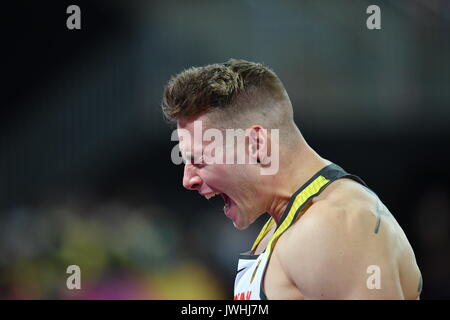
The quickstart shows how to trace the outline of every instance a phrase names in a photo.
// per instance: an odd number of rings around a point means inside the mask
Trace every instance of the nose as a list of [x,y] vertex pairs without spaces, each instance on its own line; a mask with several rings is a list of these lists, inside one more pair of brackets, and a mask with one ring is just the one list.
[[196,174],[195,169],[190,164],[186,164],[184,168],[183,185],[186,189],[191,190],[195,190],[199,189],[202,183],[202,179]]

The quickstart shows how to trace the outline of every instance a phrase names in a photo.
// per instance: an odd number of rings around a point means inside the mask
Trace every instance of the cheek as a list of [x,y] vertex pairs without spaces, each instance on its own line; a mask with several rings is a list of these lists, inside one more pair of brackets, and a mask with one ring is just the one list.
[[204,172],[204,181],[208,184],[221,190],[226,193],[230,193],[232,196],[237,191],[242,190],[246,190],[256,183],[254,169],[250,168],[246,165],[228,165],[217,165]]
[[226,168],[221,165],[214,165],[214,167],[212,166],[205,168],[202,173],[202,178],[206,183],[216,187],[219,188],[224,185],[226,185],[231,173]]
[[232,194],[234,190],[242,181],[240,175],[242,174],[237,170],[236,166],[228,165],[219,165],[208,173],[207,183],[212,184],[210,185],[219,189],[223,192]]
[[231,168],[227,175],[229,183],[231,187],[238,191],[243,191],[246,193],[254,189],[258,182],[255,178],[253,171],[245,166],[236,165]]

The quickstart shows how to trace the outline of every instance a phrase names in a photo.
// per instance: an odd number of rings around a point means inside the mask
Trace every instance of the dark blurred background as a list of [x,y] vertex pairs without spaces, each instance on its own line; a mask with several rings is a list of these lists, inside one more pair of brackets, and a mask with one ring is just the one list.
[[[231,299],[238,253],[248,250],[265,217],[245,231],[237,231],[221,211],[221,203],[210,202],[182,188],[182,167],[171,163],[170,152],[176,143],[169,140],[173,128],[164,122],[160,109],[162,90],[169,77],[186,68],[238,58],[264,63],[274,69],[285,84],[294,106],[296,121],[310,145],[321,155],[363,178],[380,197],[398,220],[413,246],[424,280],[422,299],[450,299],[450,154],[450,0],[338,1],[78,1],[45,1],[10,1],[2,5],[1,32],[0,191],[0,299]],[[82,291],[66,289],[66,267],[72,264],[79,265],[82,273]],[[81,30],[68,30],[66,9],[71,3],[81,7]],[[375,3],[381,8],[381,30],[368,30],[366,8]]]

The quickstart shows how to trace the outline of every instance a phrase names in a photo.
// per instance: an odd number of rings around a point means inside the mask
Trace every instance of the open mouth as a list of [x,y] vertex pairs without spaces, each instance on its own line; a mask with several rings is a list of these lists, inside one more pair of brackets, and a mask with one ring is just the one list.
[[231,204],[230,198],[224,193],[221,193],[221,195],[224,201],[224,208],[225,214],[226,212],[229,208]]
[[210,199],[217,195],[221,195],[222,199],[223,199],[224,203],[223,209],[225,214],[228,216],[227,212],[231,205],[231,199],[224,193],[216,192],[218,193],[213,193],[207,194],[206,193],[205,198],[209,200]]

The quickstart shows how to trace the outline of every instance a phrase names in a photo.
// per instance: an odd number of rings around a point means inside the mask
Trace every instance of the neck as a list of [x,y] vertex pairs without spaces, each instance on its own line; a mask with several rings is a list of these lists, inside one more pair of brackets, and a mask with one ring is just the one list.
[[271,191],[266,210],[274,219],[278,226],[282,218],[283,214],[286,209],[290,199],[294,193],[316,173],[331,162],[322,158],[311,148],[304,142],[295,148],[290,149],[285,158],[280,164],[280,169],[279,173],[271,178],[270,182],[270,188],[266,189]]

